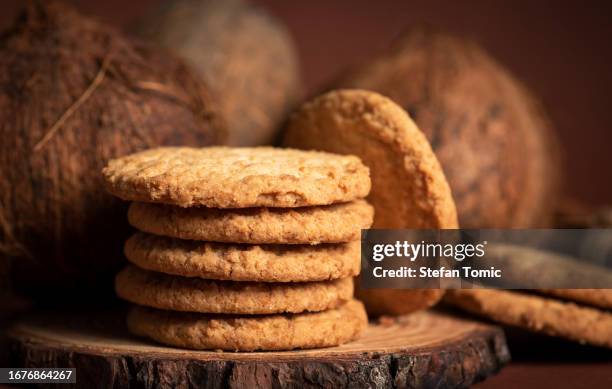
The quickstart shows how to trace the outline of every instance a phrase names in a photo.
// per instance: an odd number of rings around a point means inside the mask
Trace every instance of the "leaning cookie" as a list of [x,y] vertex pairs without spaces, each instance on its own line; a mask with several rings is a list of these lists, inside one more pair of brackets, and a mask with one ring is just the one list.
[[353,286],[352,277],[330,281],[299,283],[261,283],[220,281],[181,277],[152,272],[129,265],[116,276],[115,288],[119,297],[136,304],[162,309],[189,312],[246,314],[295,313],[306,311],[320,311],[336,307],[351,299],[353,294]]
[[[431,307],[438,303],[446,291],[442,289],[414,289],[406,290],[384,289],[366,289],[356,288],[355,297],[359,299],[365,304],[368,309],[369,316],[394,315],[401,315],[426,309]],[[400,300],[398,296],[402,297]]]
[[[449,229],[458,228],[457,213],[450,189],[440,165],[425,136],[402,108],[388,98],[374,92],[354,89],[333,91],[322,95],[304,104],[290,119],[283,141],[285,146],[309,150],[318,150],[341,154],[357,155],[370,169],[372,180],[372,190],[367,199],[375,208],[374,228],[394,228]],[[360,298],[365,299],[368,312],[395,314],[409,313],[431,304],[436,300],[430,293],[412,290],[388,289],[384,290],[361,290]],[[428,295],[426,304],[418,303],[424,294]]]
[[103,170],[104,181],[110,193],[125,200],[166,203],[185,207],[200,206],[222,208],[267,207],[294,207],[330,204],[355,200],[366,196],[370,189],[369,169],[356,157],[336,155],[322,152],[313,152],[267,147],[245,148],[211,147],[206,148],[162,147],[137,153],[111,160]]
[[183,239],[188,239],[219,242],[263,244],[311,244],[355,241],[360,239],[360,230],[371,227],[374,215],[373,208],[364,199],[350,202],[323,206],[292,208],[265,208],[221,209],[200,207],[184,208],[169,205],[137,202],[131,203],[128,213],[128,219],[131,225],[144,232]]
[[129,331],[137,335],[150,338],[166,345],[195,349],[216,349],[234,351],[279,350],[303,349],[336,346],[357,339],[367,326],[367,318],[363,305],[355,300],[350,300],[339,307],[321,312],[294,314],[268,315],[254,317],[226,315],[213,315],[165,311],[142,307],[133,307],[128,315],[127,323]]
[[306,245],[248,245],[191,241],[153,235],[139,232],[127,240],[125,246],[125,254],[129,261],[141,268],[153,271],[181,276],[223,280],[271,282],[305,282],[329,280],[357,276],[360,271],[360,242],[332,244]]
[[558,336],[582,343],[586,343],[598,346],[612,347],[612,313],[606,311],[540,296],[508,291],[483,289],[448,290],[445,300],[451,304],[467,311],[502,323],[553,336]]
[[370,169],[372,178],[372,189],[368,198],[376,212],[374,228],[457,228],[457,215],[450,189],[440,165],[425,136],[402,108],[391,100],[377,93],[363,90],[339,90],[324,94],[303,105],[291,118],[283,140],[284,145],[307,150],[318,150],[341,154],[357,155]]

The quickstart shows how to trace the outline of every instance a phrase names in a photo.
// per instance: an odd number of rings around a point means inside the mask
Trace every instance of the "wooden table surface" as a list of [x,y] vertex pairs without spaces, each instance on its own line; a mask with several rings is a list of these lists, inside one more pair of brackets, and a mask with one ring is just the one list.
[[[577,389],[612,388],[612,351],[598,350],[594,352],[595,357],[589,357],[585,355],[572,356],[570,352],[562,353],[555,360],[539,355],[535,358],[530,359],[523,356],[517,358],[496,375],[474,386],[479,389],[549,388],[566,389]],[[0,347],[0,355],[7,351]],[[570,344],[568,350],[576,350]],[[0,388],[10,388],[5,385],[0,385]],[[566,342],[553,342],[563,344],[567,346]],[[603,355],[608,353],[607,358]]]
[[531,388],[583,388],[587,389],[598,388],[612,388],[612,350],[581,345],[567,341],[529,333],[521,330],[505,328],[513,361],[497,375],[474,386],[480,389]]
[[570,388],[575,389],[612,388],[612,363],[584,363],[574,362],[570,363],[558,362],[516,362],[511,364],[496,376],[474,386],[475,388],[484,389],[531,388]]
[[[612,388],[612,350],[581,345],[567,341],[534,334],[511,328],[505,328],[505,330],[513,361],[495,376],[474,386],[479,389],[530,388],[594,388]],[[6,348],[0,336],[0,366],[4,367],[8,357]],[[4,308],[10,308],[22,314],[27,310],[27,304],[22,303]],[[6,319],[14,319],[20,315],[6,315],[0,315],[6,326]],[[0,326],[0,335],[4,329]],[[6,313],[8,309],[1,310]]]

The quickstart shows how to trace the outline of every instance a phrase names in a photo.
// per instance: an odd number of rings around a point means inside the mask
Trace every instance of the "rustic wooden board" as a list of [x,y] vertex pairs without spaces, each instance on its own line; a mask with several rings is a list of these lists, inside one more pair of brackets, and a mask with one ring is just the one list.
[[465,387],[498,371],[510,359],[503,331],[498,327],[479,323],[440,312],[423,312],[393,319],[383,319],[371,324],[365,334],[360,340],[338,347],[314,350],[245,353],[192,351],[161,346],[129,335],[126,331],[121,313],[75,314],[38,314],[25,319],[15,325],[9,333],[13,366],[36,367],[76,367],[78,387],[136,387],[159,388],[200,387],[214,388],[221,387],[244,388],[275,387]]

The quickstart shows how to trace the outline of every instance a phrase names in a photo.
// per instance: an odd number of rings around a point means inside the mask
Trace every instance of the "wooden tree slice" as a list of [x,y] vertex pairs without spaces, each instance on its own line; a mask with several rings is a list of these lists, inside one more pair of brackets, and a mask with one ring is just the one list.
[[76,367],[78,387],[122,387],[169,388],[198,387],[214,388],[305,387],[348,387],[352,388],[373,387],[464,387],[481,380],[498,371],[510,358],[503,331],[498,327],[459,318],[440,312],[424,312],[392,319],[384,319],[371,325],[360,340],[338,347],[313,350],[244,353],[192,351],[162,346],[129,335],[125,329],[123,314],[116,313],[90,314],[39,314],[23,320],[9,332],[12,361],[12,367]]

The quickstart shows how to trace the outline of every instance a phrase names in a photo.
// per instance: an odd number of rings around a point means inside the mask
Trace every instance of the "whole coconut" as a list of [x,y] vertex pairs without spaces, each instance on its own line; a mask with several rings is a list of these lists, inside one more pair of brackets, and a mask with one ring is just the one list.
[[453,192],[459,215],[460,225],[465,228],[541,227],[550,223],[559,187],[559,147],[541,107],[524,87],[482,49],[472,42],[439,31],[419,28],[404,34],[388,52],[344,74],[333,86],[369,89],[386,95],[406,109],[429,140],[444,170]]
[[60,288],[79,281],[94,288],[96,280],[105,280],[104,275],[115,271],[122,260],[122,245],[128,231],[124,206],[103,190],[101,170],[109,159],[154,146],[173,144],[207,145],[221,141],[224,132],[206,88],[181,62],[164,52],[139,42],[128,40],[114,29],[86,18],[63,4],[45,1],[28,3],[14,26],[0,37],[0,255],[3,262],[12,261],[14,287],[21,289],[36,285],[48,296]]
[[214,94],[221,102],[221,107],[229,129],[228,143],[237,146],[247,146],[269,144],[274,140],[279,127],[300,96],[301,85],[297,54],[291,37],[281,22],[273,18],[262,10],[240,0],[178,0],[173,2],[164,1],[137,24],[136,33],[174,51],[188,61],[202,75]]

